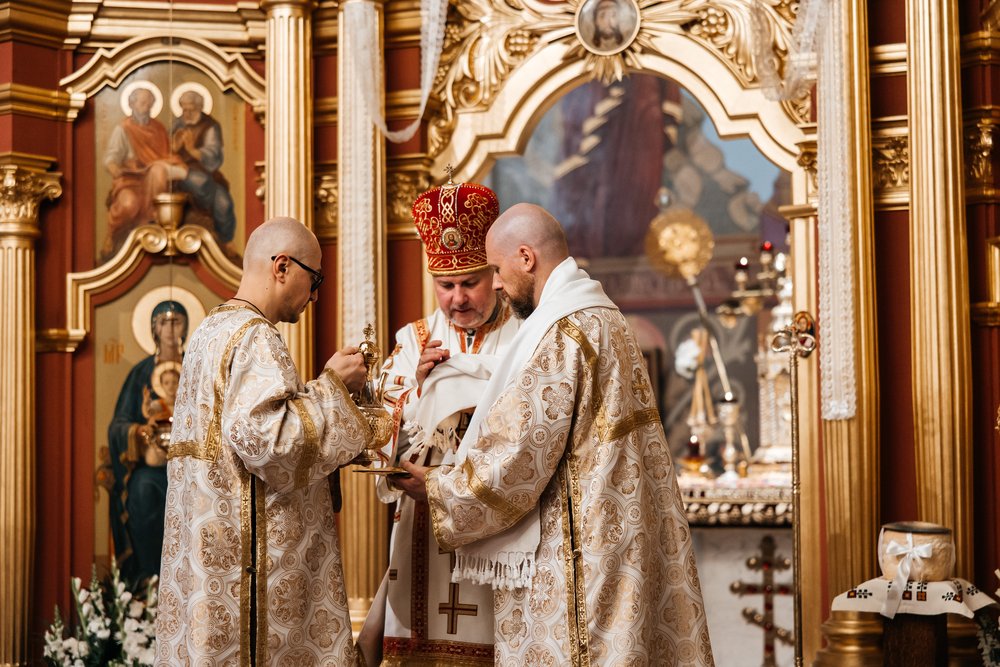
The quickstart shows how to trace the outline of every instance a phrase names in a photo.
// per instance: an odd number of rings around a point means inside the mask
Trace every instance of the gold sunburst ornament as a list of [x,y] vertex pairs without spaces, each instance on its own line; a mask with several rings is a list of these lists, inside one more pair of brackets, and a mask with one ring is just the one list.
[[666,208],[661,205],[661,210],[651,223],[645,239],[645,252],[653,266],[669,276],[683,278],[689,282],[697,276],[712,258],[714,247],[714,237],[706,221],[690,209],[680,207]]
[[584,59],[586,69],[604,84],[622,80],[627,68],[641,68],[638,58],[642,51],[655,51],[652,39],[654,32],[675,29],[680,32],[680,25],[696,18],[696,14],[682,10],[682,2],[663,2],[659,0],[572,0],[568,3],[574,10],[573,26],[576,43],[566,52],[565,59]]

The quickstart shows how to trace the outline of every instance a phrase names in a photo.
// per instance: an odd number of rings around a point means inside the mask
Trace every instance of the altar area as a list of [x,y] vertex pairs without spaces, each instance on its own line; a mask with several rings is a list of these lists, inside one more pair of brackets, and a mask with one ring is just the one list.
[[[640,344],[675,461],[694,538],[718,665],[793,664],[797,642],[804,665],[875,664],[882,658],[882,619],[831,610],[835,598],[878,576],[878,534],[882,524],[916,520],[946,526],[955,540],[955,575],[991,594],[1000,557],[998,410],[1000,403],[1000,176],[994,151],[1000,2],[936,0],[460,0],[77,1],[23,0],[0,16],[0,194],[0,416],[0,524],[0,665],[37,664],[55,606],[71,609],[70,578],[107,574],[116,545],[128,434],[167,405],[182,350],[150,327],[159,305],[182,303],[189,327],[236,291],[247,236],[267,217],[293,215],[317,234],[328,273],[322,297],[281,333],[302,376],[314,377],[335,349],[362,341],[368,322],[381,349],[392,350],[390,332],[431,312],[436,302],[410,208],[417,195],[448,177],[495,189],[503,208],[524,200],[544,205],[563,223],[572,253],[621,308]],[[386,568],[390,517],[367,476],[343,472],[338,520],[352,621],[360,629]],[[816,351],[796,359],[773,340],[802,313]],[[976,629],[952,623],[947,628],[955,661],[968,660]],[[128,126],[143,119],[145,141],[128,153]],[[147,401],[130,378],[141,372],[159,387]],[[156,552],[156,530],[137,549]],[[155,455],[132,464],[162,469]]]

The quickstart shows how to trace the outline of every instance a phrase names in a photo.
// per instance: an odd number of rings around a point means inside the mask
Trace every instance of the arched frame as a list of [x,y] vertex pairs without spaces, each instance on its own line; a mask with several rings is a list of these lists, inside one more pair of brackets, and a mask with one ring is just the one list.
[[263,78],[238,54],[229,54],[210,42],[197,38],[175,36],[166,41],[160,36],[137,36],[120,44],[113,49],[99,48],[86,64],[59,83],[70,94],[75,106],[82,107],[86,100],[107,85],[117,86],[131,72],[145,65],[166,60],[191,65],[208,75],[223,91],[232,90],[249,103],[256,113],[262,112],[265,102],[265,87]]
[[[729,35],[729,44],[714,43],[694,34],[689,14],[672,21],[666,11],[682,12],[678,2],[661,3],[658,14],[650,10],[651,2],[640,3],[647,28],[641,49],[626,50],[620,63],[581,52],[578,38],[563,25],[539,24],[531,2],[525,2],[525,18],[512,16],[516,11],[490,0],[473,0],[478,12],[464,11],[467,20],[462,47],[445,48],[436,95],[443,103],[430,127],[433,180],[441,180],[449,164],[458,180],[481,180],[499,157],[522,153],[537,123],[565,92],[592,78],[608,79],[607,73],[622,65],[621,73],[647,73],[669,78],[688,90],[707,111],[721,138],[748,137],[773,164],[792,174],[792,203],[786,214],[791,224],[795,310],[816,314],[818,305],[816,247],[814,125],[803,122],[808,110],[802,103],[771,101],[764,96],[746,50],[737,48],[749,35]],[[818,360],[800,364],[798,402],[800,422],[799,450],[802,546],[799,556],[800,582],[824,581],[820,449],[822,428],[819,410]],[[821,586],[804,587],[802,602],[803,653],[811,660],[821,646],[820,625],[827,614],[826,599]],[[748,25],[750,3],[695,2],[688,5],[727,5],[734,32]],[[792,26],[780,16],[772,16],[773,49],[781,56]],[[537,39],[537,48],[520,59],[507,48],[513,36],[526,40]],[[491,31],[488,13],[494,11],[508,28],[503,35],[474,34]],[[493,68],[470,66],[469,61],[501,63]],[[564,14],[572,14],[578,3],[562,3]],[[473,99],[462,102],[461,95],[471,90]]]
[[[176,36],[166,43],[160,36],[136,36],[111,49],[99,48],[87,63],[61,81],[75,108],[81,109],[88,99],[107,86],[118,86],[130,73],[143,66],[167,60],[192,66],[207,75],[223,91],[232,90],[260,115],[265,107],[265,88],[263,78],[255,72],[241,55],[228,53],[211,43],[198,38]],[[146,254],[187,254],[196,256],[220,283],[235,291],[242,269],[226,257],[211,234],[195,227],[165,228],[152,224],[135,228],[115,255],[96,268],[67,275],[67,330],[49,335],[60,340],[59,348],[72,352],[90,330],[91,297],[113,288],[131,275],[138,267]]]

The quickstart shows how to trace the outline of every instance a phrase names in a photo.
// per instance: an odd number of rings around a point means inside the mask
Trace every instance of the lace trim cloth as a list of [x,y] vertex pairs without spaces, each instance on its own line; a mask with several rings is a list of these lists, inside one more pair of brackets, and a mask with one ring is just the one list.
[[855,172],[848,153],[851,137],[845,106],[849,74],[838,21],[842,0],[802,0],[789,44],[784,79],[779,77],[764,5],[756,0],[751,11],[757,69],[765,96],[773,100],[796,99],[806,94],[811,83],[810,72],[818,57],[817,90],[817,129],[819,297],[819,314],[824,341],[819,350],[820,361],[822,418],[826,420],[850,419],[856,414],[855,317],[854,285],[855,249],[851,219],[854,208],[852,200],[852,177]]

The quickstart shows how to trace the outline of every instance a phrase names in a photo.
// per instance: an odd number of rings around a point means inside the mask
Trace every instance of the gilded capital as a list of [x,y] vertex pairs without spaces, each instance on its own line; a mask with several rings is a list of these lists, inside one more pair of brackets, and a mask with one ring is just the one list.
[[315,222],[317,234],[330,238],[335,238],[338,224],[337,214],[338,210],[339,192],[336,172],[316,174],[314,187],[315,207]]
[[38,215],[39,205],[42,200],[58,198],[62,193],[60,182],[61,173],[42,172],[26,169],[16,164],[0,164],[0,239],[7,237],[16,237],[35,238],[39,235],[38,224]]

